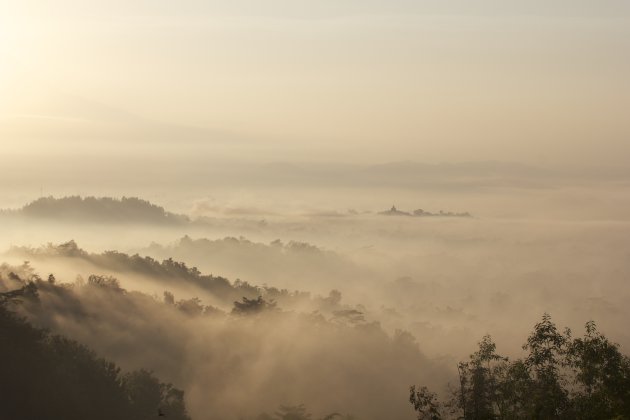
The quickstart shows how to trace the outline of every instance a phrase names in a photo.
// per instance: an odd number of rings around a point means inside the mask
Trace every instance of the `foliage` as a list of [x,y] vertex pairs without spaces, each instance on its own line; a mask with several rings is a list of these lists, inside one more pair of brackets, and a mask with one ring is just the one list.
[[117,292],[121,292],[124,290],[120,286],[119,282],[116,278],[111,276],[95,275],[90,275],[88,278],[88,285],[90,286],[99,287]]
[[100,419],[142,420],[156,417],[159,411],[176,420],[189,420],[184,403],[183,392],[161,382],[149,372],[142,370],[122,375],[119,368],[113,363],[98,357],[85,346],[63,337],[50,334],[46,331],[32,326],[7,309],[7,302],[25,294],[32,293],[32,286],[28,285],[18,291],[0,293],[0,379],[0,394],[2,398],[2,418],[19,419],[64,419],[69,420]]
[[241,315],[245,315],[254,314],[262,312],[266,310],[271,310],[276,309],[276,302],[266,300],[259,295],[257,299],[250,299],[243,297],[241,302],[235,301],[232,311],[233,314]]
[[496,353],[496,346],[489,336],[483,337],[476,352],[471,355],[469,361],[458,364],[459,384],[449,400],[443,403],[439,402],[436,395],[424,387],[417,389],[414,385],[410,390],[410,401],[420,420],[434,420],[453,417],[469,420],[492,419],[630,419],[630,359],[621,353],[618,346],[599,333],[593,320],[586,323],[584,338],[572,338],[570,330],[559,331],[548,314],[544,314],[541,321],[535,325],[523,348],[527,353],[524,358],[512,361]]
[[418,389],[414,386],[410,386],[410,395],[409,400],[418,414],[418,420],[436,420],[440,419],[440,403],[438,402],[436,394],[429,391],[427,387],[422,387]]
[[24,298],[29,298],[36,299],[38,295],[37,291],[37,287],[35,283],[31,281],[26,284],[22,287],[18,289],[13,290],[6,292],[0,293],[0,306],[8,302],[20,302]]
[[[237,280],[232,284],[225,277],[210,275],[205,275],[200,272],[197,267],[189,267],[186,263],[168,258],[160,262],[149,256],[131,255],[116,251],[106,251],[99,254],[86,252],[77,245],[74,240],[56,245],[50,243],[43,247],[38,248],[22,247],[13,247],[11,252],[17,255],[38,258],[60,257],[78,258],[85,260],[94,265],[110,271],[115,270],[121,272],[131,272],[150,277],[160,281],[167,282],[174,280],[184,280],[221,298],[228,300],[237,298],[244,295],[248,297],[258,296],[261,292],[260,288],[255,287],[245,282]],[[98,276],[93,280],[100,285],[107,282],[104,276]]]

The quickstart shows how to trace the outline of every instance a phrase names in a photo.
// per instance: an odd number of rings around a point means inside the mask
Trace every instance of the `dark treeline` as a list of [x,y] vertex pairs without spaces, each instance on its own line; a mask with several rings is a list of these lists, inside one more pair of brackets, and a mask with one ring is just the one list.
[[155,418],[159,415],[178,420],[189,420],[184,403],[184,393],[169,384],[162,383],[150,371],[140,370],[124,373],[113,363],[99,357],[91,350],[77,342],[32,326],[7,308],[7,304],[23,299],[33,300],[38,298],[36,284],[30,283],[22,288],[0,294],[0,372],[1,418],[21,420],[62,419],[66,420],[103,419],[117,419],[140,420]]
[[[65,258],[76,259],[88,262],[96,268],[122,274],[138,274],[149,278],[153,281],[161,282],[167,287],[171,286],[192,285],[213,296],[228,306],[244,297],[254,299],[260,296],[281,301],[287,305],[306,304],[312,299],[311,293],[297,290],[292,291],[271,286],[260,286],[238,279],[232,282],[225,277],[209,274],[203,274],[196,266],[189,266],[185,262],[167,258],[160,261],[148,256],[142,256],[138,254],[131,255],[117,251],[107,251],[100,253],[89,253],[78,246],[74,240],[56,245],[52,244],[37,248],[25,247],[13,247],[7,254],[30,259],[48,259]],[[317,248],[307,244],[294,243],[286,245],[292,252],[321,253]],[[340,297],[335,292],[333,297],[317,298],[316,306],[331,307],[330,303],[338,303]],[[201,240],[194,241],[186,236],[180,243],[205,243],[213,241]],[[207,259],[213,259],[212,253],[207,253]],[[277,247],[286,248],[281,245],[274,245],[268,248]],[[276,260],[276,264],[281,263]]]
[[91,197],[71,196],[59,198],[50,196],[40,198],[28,204],[17,210],[6,211],[2,213],[28,217],[57,220],[61,221],[107,223],[127,223],[175,225],[189,222],[188,216],[167,212],[163,207],[153,204],[148,201],[134,197],[123,197],[119,199],[107,197]]
[[459,382],[450,389],[451,398],[443,402],[438,401],[437,396],[426,387],[417,388],[413,385],[410,390],[410,401],[417,413],[418,420],[438,420],[444,418],[462,418],[467,420],[494,419],[630,419],[630,358],[621,353],[618,345],[610,341],[598,331],[593,320],[586,323],[584,337],[572,337],[570,329],[560,332],[549,315],[545,314],[540,322],[536,324],[523,347],[527,354],[523,359],[510,360],[496,352],[496,346],[490,336],[485,336],[479,344],[479,350],[471,355],[469,361],[458,364]]
[[[68,283],[51,275],[39,277],[28,262],[18,266],[0,265],[0,291],[12,291],[29,285],[37,290],[37,298],[25,297],[19,305],[11,304],[11,309],[39,328],[46,328],[88,345],[126,370],[150,369],[159,376],[185,390],[187,395],[186,407],[195,419],[301,419],[346,418],[332,415],[336,413],[352,413],[363,419],[380,419],[392,412],[396,418],[411,410],[403,403],[406,385],[418,377],[445,377],[443,366],[432,363],[421,353],[414,337],[401,330],[389,336],[377,322],[371,321],[359,311],[341,304],[341,294],[337,291],[318,301],[323,311],[286,310],[267,297],[241,298],[232,302],[231,311],[221,311],[207,305],[200,298],[178,299],[167,291],[163,299],[123,288],[114,276],[94,275]],[[365,393],[373,394],[369,401],[362,401]]]
[[159,261],[149,256],[131,255],[116,251],[106,251],[102,253],[89,253],[79,247],[75,241],[71,241],[57,245],[50,244],[39,248],[15,247],[9,252],[23,256],[39,258],[59,257],[76,258],[89,262],[95,266],[111,271],[132,273],[149,276],[154,280],[169,282],[175,280],[187,282],[209,292],[218,297],[229,301],[237,299],[243,296],[254,297],[261,293],[257,287],[252,286],[245,282],[238,281],[233,284],[225,277],[203,274],[195,267],[189,267],[186,263],[174,260],[170,258]]
[[[33,326],[7,307],[11,305],[34,304],[39,300],[39,290],[54,288],[55,278],[51,275],[47,281],[36,278],[20,288],[0,293],[0,367],[0,392],[3,400],[1,417],[16,420],[62,419],[66,420],[101,419],[142,420],[164,417],[177,420],[190,420],[186,410],[183,391],[161,382],[152,372],[144,369],[123,373],[116,364],[97,356],[95,352],[78,342]],[[315,420],[304,404],[294,405],[280,405],[272,415],[264,412],[256,416],[256,420]],[[260,298],[256,299],[243,298],[241,302],[235,302],[233,313],[237,315],[247,315],[275,309],[275,305]],[[92,275],[88,282],[91,286],[123,292],[115,279]],[[351,420],[355,417],[334,412],[317,418],[322,420],[341,419]],[[12,281],[25,283],[14,272]]]

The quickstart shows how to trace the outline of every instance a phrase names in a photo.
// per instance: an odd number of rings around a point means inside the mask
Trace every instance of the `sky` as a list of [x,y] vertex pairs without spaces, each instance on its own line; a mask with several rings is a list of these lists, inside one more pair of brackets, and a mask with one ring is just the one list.
[[78,156],[175,156],[191,154],[216,159],[374,163],[409,160],[431,163],[492,160],[543,164],[626,165],[630,163],[630,78],[630,2],[609,0],[501,1],[318,0],[220,1],[28,1],[0,3],[0,152],[6,156],[74,158]]

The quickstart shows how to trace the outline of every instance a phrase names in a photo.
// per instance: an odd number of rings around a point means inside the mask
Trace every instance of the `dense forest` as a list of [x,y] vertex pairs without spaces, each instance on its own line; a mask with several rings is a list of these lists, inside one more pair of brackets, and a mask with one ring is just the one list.
[[117,365],[96,355],[93,351],[75,341],[33,326],[6,307],[12,304],[19,304],[21,300],[36,301],[39,297],[36,283],[29,283],[18,289],[0,293],[0,387],[2,398],[1,418],[30,420],[53,419],[75,420],[94,419],[117,419],[140,420],[163,416],[178,420],[190,420],[185,408],[184,393],[170,384],[163,383],[151,372],[144,369],[123,373]]
[[[142,256],[137,253],[131,255],[117,251],[106,251],[99,253],[90,253],[78,246],[76,242],[72,240],[61,244],[48,244],[39,248],[25,247],[12,247],[6,255],[43,262],[69,261],[88,263],[92,269],[106,271],[117,275],[142,276],[167,288],[180,288],[184,286],[191,286],[216,298],[216,302],[227,309],[231,306],[233,301],[239,300],[243,297],[252,299],[262,295],[269,299],[274,299],[288,305],[293,305],[311,300],[311,293],[297,290],[291,290],[264,285],[260,286],[238,279],[232,282],[225,277],[216,275],[202,273],[196,266],[189,266],[186,262],[169,257],[161,260],[148,256]],[[186,237],[179,241],[180,246],[203,244],[236,244],[237,248],[236,254],[245,252],[241,247],[254,248],[257,253],[263,252],[267,260],[271,259],[276,252],[300,254],[300,264],[306,259],[313,259],[321,263],[327,261],[328,254],[311,245],[303,243],[276,244],[270,245],[255,244],[244,239],[228,238],[219,241],[195,240]],[[218,257],[204,246],[198,251],[199,259],[204,255],[212,261]],[[277,255],[273,262],[277,264],[281,262]],[[338,292],[333,292],[333,296],[337,296]],[[225,254],[219,253],[219,258]],[[339,300],[340,296],[332,300]]]

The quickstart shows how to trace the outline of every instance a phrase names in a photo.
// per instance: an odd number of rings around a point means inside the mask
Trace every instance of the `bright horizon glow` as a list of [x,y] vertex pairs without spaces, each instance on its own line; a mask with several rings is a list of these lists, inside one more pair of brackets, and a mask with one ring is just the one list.
[[[298,160],[383,162],[409,159],[426,162],[492,160],[553,164],[557,163],[619,165],[628,164],[630,124],[626,116],[630,94],[630,12],[623,2],[532,3],[526,6],[508,2],[453,3],[447,6],[435,1],[344,3],[337,12],[330,2],[288,2],[276,0],[263,7],[254,2],[215,2],[205,5],[189,2],[174,8],[163,2],[136,3],[114,2],[108,10],[102,2],[43,3],[29,11],[29,2],[0,9],[5,23],[0,28],[0,89],[0,134],[4,151],[35,143],[44,149],[78,139],[97,145],[104,142],[144,143],[167,131],[157,148],[189,138],[191,130],[202,130],[198,137],[229,155],[240,155],[244,142],[266,160]],[[241,139],[228,151],[233,138]]]

